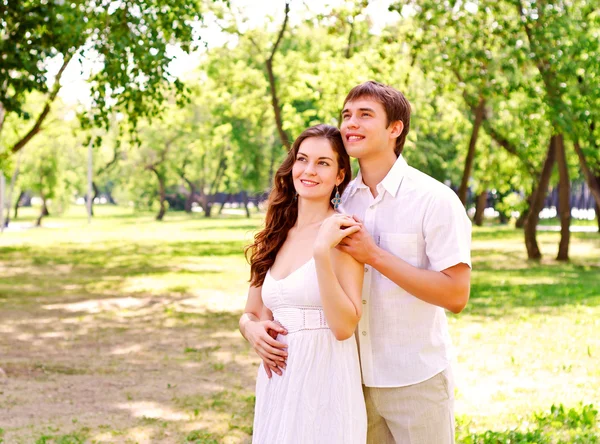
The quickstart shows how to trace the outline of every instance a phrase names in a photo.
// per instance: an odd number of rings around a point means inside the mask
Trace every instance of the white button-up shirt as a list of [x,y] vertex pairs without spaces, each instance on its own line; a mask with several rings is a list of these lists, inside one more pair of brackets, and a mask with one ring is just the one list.
[[[410,264],[421,269],[440,271],[460,263],[470,265],[471,224],[459,199],[450,188],[408,165],[400,155],[391,170],[377,187],[377,197],[373,198],[369,188],[364,184],[360,173],[344,192],[341,208],[344,213],[358,216],[379,246]],[[448,367],[451,354],[451,343],[444,309],[425,302],[411,295],[372,267],[366,265],[362,296],[363,312],[357,332],[364,385],[371,387],[400,387],[425,381]]]

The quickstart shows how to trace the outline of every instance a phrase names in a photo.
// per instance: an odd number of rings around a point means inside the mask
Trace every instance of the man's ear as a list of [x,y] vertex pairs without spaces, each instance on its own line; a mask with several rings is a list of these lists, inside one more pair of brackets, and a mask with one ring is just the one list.
[[390,124],[391,130],[392,130],[390,135],[392,138],[396,138],[400,136],[404,128],[404,123],[400,120],[396,120],[398,121],[395,121]]

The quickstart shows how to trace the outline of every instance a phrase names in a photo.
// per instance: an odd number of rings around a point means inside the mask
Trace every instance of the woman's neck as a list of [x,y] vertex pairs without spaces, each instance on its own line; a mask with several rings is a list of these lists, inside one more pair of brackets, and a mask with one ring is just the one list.
[[334,212],[329,203],[329,202],[307,200],[300,197],[298,197],[298,214],[296,223],[293,228],[302,229],[308,226],[320,223]]

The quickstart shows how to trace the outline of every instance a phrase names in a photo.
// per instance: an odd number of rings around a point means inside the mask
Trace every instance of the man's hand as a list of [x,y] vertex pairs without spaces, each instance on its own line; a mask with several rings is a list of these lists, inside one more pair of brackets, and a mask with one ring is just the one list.
[[245,336],[252,346],[254,350],[262,360],[268,377],[272,376],[272,371],[281,376],[282,374],[280,367],[285,369],[285,362],[287,358],[287,345],[281,342],[275,340],[278,334],[284,335],[288,333],[281,325],[274,321],[266,320],[268,321],[249,321],[245,324],[244,329]]
[[321,225],[314,244],[315,253],[318,251],[329,251],[329,249],[334,247],[347,236],[357,232],[360,228],[360,223],[351,217],[339,213],[337,213],[325,219]]
[[346,237],[338,244],[337,248],[351,255],[356,261],[366,264],[372,264],[373,261],[379,247],[377,245],[360,220],[355,216],[353,216],[354,220],[360,224],[360,230]]

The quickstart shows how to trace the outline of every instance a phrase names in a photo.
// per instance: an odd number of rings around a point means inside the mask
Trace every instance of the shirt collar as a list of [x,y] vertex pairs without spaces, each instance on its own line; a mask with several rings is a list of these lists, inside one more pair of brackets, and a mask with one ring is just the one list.
[[368,188],[364,183],[362,179],[362,174],[360,170],[359,171],[357,175],[357,176],[353,182],[350,191],[350,197],[351,197],[355,194],[358,189],[366,189]]
[[[388,173],[380,183],[378,187],[381,185],[389,194],[395,197],[401,184],[402,180],[405,176],[408,165],[402,155],[400,155]],[[367,185],[363,183],[361,170],[360,169],[350,191],[350,196],[354,195],[358,189],[368,189]]]

